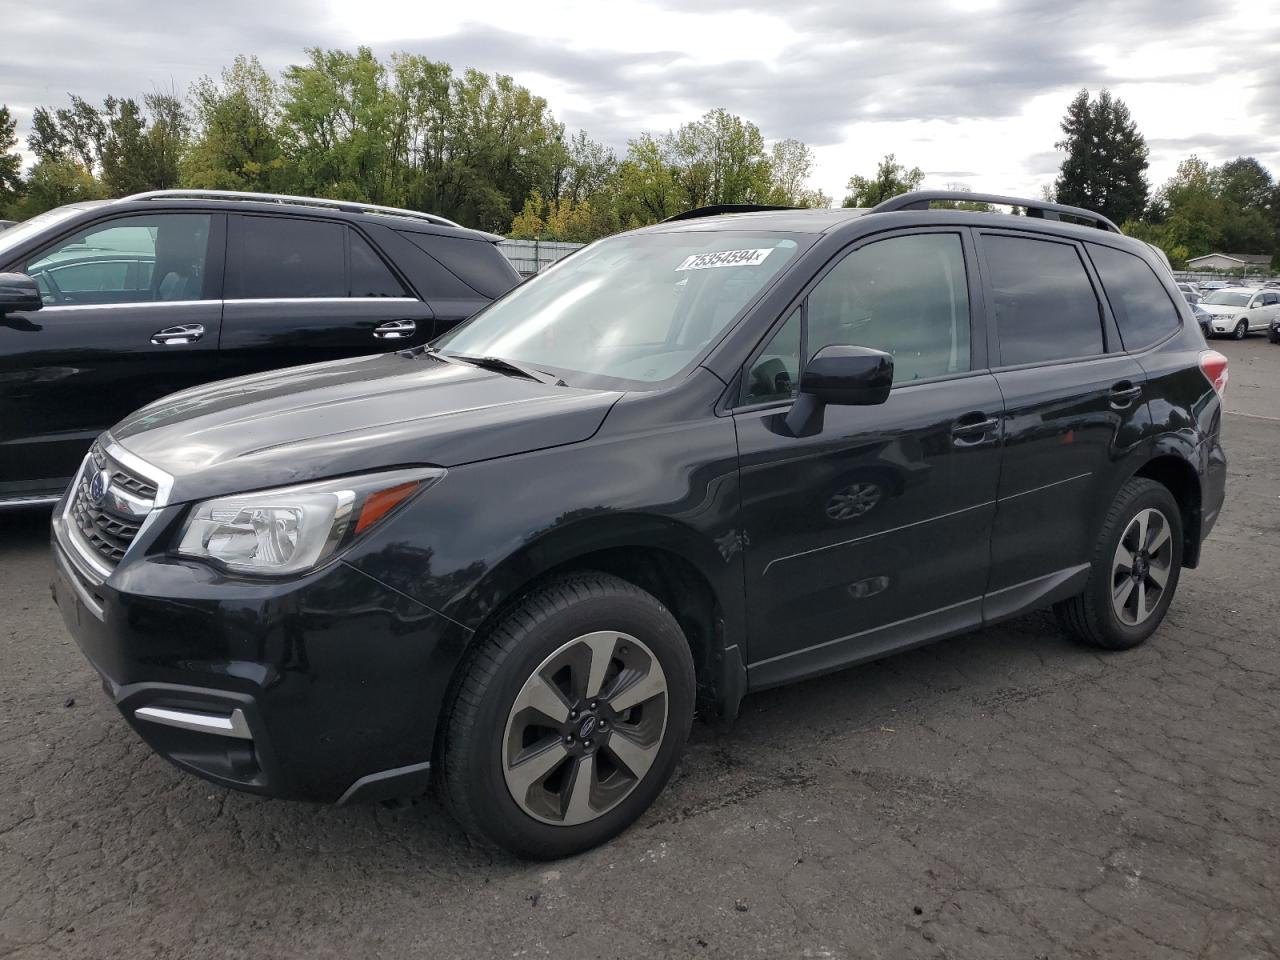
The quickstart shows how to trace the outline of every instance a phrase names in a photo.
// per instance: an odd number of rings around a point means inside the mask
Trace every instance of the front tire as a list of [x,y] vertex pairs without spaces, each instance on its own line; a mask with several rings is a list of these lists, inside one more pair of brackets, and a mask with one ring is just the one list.
[[1247,321],[1241,320],[1234,329],[1233,334],[1233,338],[1238,341],[1245,339],[1249,329]]
[[1159,627],[1175,594],[1181,567],[1183,548],[1181,511],[1167,487],[1147,478],[1132,478],[1120,489],[1104,521],[1092,559],[1089,578],[1082,593],[1055,605],[1055,611],[1064,630],[1083,642],[1107,649],[1127,649],[1142,643]]
[[638,818],[661,792],[682,753],[691,726],[695,700],[695,673],[688,642],[671,613],[653,596],[625,580],[601,573],[579,573],[547,582],[520,601],[479,642],[455,686],[444,722],[438,767],[441,792],[450,811],[468,833],[528,859],[555,859],[584,851],[614,837]]

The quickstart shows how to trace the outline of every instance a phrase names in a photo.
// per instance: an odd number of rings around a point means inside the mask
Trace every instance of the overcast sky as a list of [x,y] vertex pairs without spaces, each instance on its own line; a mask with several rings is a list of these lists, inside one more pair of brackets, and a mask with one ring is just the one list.
[[14,110],[23,137],[35,105],[64,106],[69,90],[94,101],[162,89],[182,92],[202,74],[215,74],[238,53],[256,54],[272,72],[301,59],[303,48],[372,46],[382,56],[401,49],[463,66],[508,73],[548,100],[557,118],[623,151],[628,138],[644,130],[663,131],[721,105],[758,124],[768,140],[797,136],[815,148],[818,162],[814,183],[839,201],[850,173],[872,173],[877,158],[888,152],[925,170],[929,187],[959,180],[978,190],[1035,194],[1057,173],[1059,121],[1076,89],[1109,87],[1128,104],[1151,149],[1150,180],[1158,187],[1192,151],[1213,162],[1253,154],[1280,175],[1280,0],[906,0],[896,3],[846,0],[488,0],[465,2],[230,0],[208,5],[162,0],[46,0],[5,19],[0,99]]

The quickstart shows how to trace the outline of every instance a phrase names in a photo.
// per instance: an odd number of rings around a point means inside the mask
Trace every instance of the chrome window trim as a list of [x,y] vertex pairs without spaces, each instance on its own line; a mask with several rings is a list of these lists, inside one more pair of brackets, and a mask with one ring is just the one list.
[[422,303],[415,297],[349,297],[300,297],[278,298],[236,298],[232,297],[224,298],[224,304],[253,304],[257,305],[270,304],[343,303],[366,303],[370,302],[393,303]]
[[53,311],[66,312],[89,310],[176,307],[189,307],[197,305],[234,304],[251,304],[258,305],[281,304],[336,303],[367,303],[371,302],[416,304],[423,302],[416,297],[294,297],[290,298],[232,298],[171,301],[140,301],[121,303],[83,304],[50,304],[43,307],[41,312]]
[[204,300],[158,301],[140,301],[120,303],[86,304],[49,304],[41,308],[41,314],[51,311],[70,312],[88,310],[115,309],[155,308],[164,307],[187,307],[195,305],[213,305],[221,303],[220,299]]

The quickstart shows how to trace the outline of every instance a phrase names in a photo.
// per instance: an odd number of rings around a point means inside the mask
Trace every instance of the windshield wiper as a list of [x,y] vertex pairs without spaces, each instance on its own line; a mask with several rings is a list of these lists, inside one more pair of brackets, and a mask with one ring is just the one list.
[[559,386],[568,386],[564,380],[552,374],[495,356],[473,356],[433,351],[440,356],[469,363],[475,366],[524,377],[540,383]]

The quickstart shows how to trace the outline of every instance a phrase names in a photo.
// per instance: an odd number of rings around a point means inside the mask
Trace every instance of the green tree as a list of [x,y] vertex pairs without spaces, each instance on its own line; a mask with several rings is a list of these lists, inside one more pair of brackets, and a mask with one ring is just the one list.
[[119,197],[147,189],[149,185],[146,173],[147,155],[146,123],[141,110],[134,99],[119,100],[108,95],[104,107],[108,118],[106,132],[102,145],[102,181],[108,193]]
[[231,66],[223,70],[219,82],[205,76],[191,88],[194,137],[179,164],[181,184],[188,187],[239,190],[287,192],[297,187],[285,160],[279,134],[280,119],[278,86],[256,57],[236,56]]
[[[784,139],[767,152],[758,126],[722,109],[714,109],[695,121],[658,136],[646,133],[629,141],[627,152],[611,180],[616,223],[620,226],[653,223],[685,210],[715,204],[764,203],[823,206],[831,200],[819,191],[805,189],[804,184],[812,168],[812,153],[802,142]],[[599,208],[602,197],[595,197],[592,205]]]
[[676,176],[678,169],[667,155],[661,143],[648,132],[628,142],[627,154],[619,168],[617,202],[619,216],[623,223],[638,225],[656,223],[682,210]]
[[103,145],[107,130],[106,122],[100,110],[77,95],[69,94],[71,105],[67,108],[59,108],[56,112],[56,123],[62,134],[62,139],[70,155],[78,160],[85,170],[92,174],[99,170]]
[[520,213],[516,215],[507,234],[510,239],[532,240],[541,238],[546,230],[546,224],[542,214],[545,204],[541,192],[535,189],[527,199]]
[[191,120],[181,99],[175,95],[154,92],[143,97],[149,123],[146,134],[146,150],[144,155],[148,189],[170,189],[180,184],[180,165],[188,147],[191,129]]
[[15,151],[19,141],[16,135],[16,120],[12,115],[7,105],[0,104],[0,213],[9,210],[23,193],[23,182],[21,174],[21,156]]
[[32,128],[27,140],[28,149],[34,154],[37,162],[63,159],[66,155],[69,145],[54,113],[43,106],[39,106],[34,109],[32,120]]
[[1212,178],[1217,195],[1225,202],[1241,208],[1262,211],[1269,209],[1275,184],[1270,173],[1259,161],[1252,157],[1238,157],[1212,170]]
[[1119,224],[1141,216],[1147,204],[1149,188],[1145,173],[1148,166],[1148,149],[1126,105],[1105,89],[1092,101],[1087,89],[1082,89],[1072,101],[1060,125],[1065,137],[1054,146],[1067,152],[1054,186],[1057,202],[1083,207],[1101,213]]
[[887,154],[880,162],[875,175],[869,178],[858,175],[851,177],[846,187],[848,193],[841,205],[847,208],[865,208],[872,207],[889,198],[918,189],[924,180],[924,172],[918,167],[909,168],[897,162],[895,154]]
[[32,169],[26,181],[26,191],[24,197],[15,204],[13,211],[18,219],[26,219],[60,205],[86,200],[100,199],[106,196],[101,183],[74,158],[65,157],[61,159],[49,159],[38,161]]
[[366,46],[355,51],[308,49],[309,62],[285,69],[281,103],[287,154],[296,167],[303,192],[320,195],[379,202],[399,201],[394,194],[395,143],[391,135],[397,108],[384,66]]
[[770,170],[771,188],[767,199],[769,203],[801,207],[830,207],[832,200],[822,190],[808,187],[807,183],[812,173],[815,158],[812,149],[798,139],[789,138],[775,142],[770,151]]
[[763,136],[757,126],[718,107],[704,115],[700,120],[685,124],[664,138],[664,151],[674,168],[674,176],[681,194],[679,200],[683,208],[689,209],[711,204],[759,203],[767,201],[772,186],[770,158],[765,152]]

